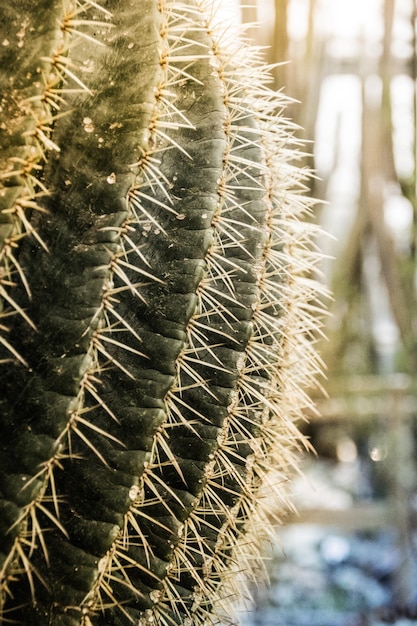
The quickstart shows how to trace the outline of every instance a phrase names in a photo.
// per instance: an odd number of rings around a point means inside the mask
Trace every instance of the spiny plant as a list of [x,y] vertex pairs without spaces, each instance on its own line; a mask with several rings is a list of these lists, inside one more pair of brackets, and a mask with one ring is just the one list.
[[0,573],[1,623],[63,626],[192,625],[236,623],[231,602],[244,593],[244,581],[257,576],[259,544],[271,526],[271,510],[287,510],[287,484],[297,450],[304,443],[296,425],[308,401],[305,392],[321,367],[313,345],[317,329],[318,287],[310,277],[319,255],[311,247],[315,229],[302,218],[312,205],[305,195],[306,173],[294,164],[300,153],[293,124],[285,118],[286,97],[268,89],[269,73],[257,50],[217,23],[214,4],[206,0],[16,0],[3,6],[0,24],[0,308]]

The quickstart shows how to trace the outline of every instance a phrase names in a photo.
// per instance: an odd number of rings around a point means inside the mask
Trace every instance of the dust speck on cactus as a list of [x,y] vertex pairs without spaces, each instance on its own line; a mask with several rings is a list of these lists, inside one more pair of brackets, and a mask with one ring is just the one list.
[[309,401],[306,393],[322,367],[315,350],[322,290],[311,277],[320,258],[312,245],[317,230],[305,219],[314,203],[305,194],[309,173],[296,165],[300,153],[294,127],[284,116],[287,98],[268,89],[269,73],[257,51],[219,25],[212,0],[40,0],[34,4],[18,0],[4,5],[0,28],[0,372],[0,623],[60,626],[191,625],[236,624],[234,602],[245,596],[245,584],[263,568],[259,547],[271,528],[273,515],[283,516],[288,508],[287,484],[304,441],[296,425]]

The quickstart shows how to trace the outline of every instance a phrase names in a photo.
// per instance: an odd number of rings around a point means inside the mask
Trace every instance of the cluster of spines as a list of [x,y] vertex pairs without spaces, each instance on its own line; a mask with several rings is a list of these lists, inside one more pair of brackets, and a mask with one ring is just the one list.
[[[141,477],[142,489],[137,489],[137,495],[127,515],[127,524],[109,551],[96,586],[96,591],[100,598],[105,594],[115,606],[117,602],[111,589],[111,582],[124,585],[122,580],[116,578],[121,562],[126,564],[126,581],[130,564],[138,567],[154,582],[155,588],[150,587],[151,606],[164,597],[162,581],[168,577],[163,564],[159,577],[153,574],[152,569],[157,559],[141,527],[141,520],[147,520],[164,533],[173,531],[163,523],[148,516],[146,509],[155,505],[164,508],[171,523],[178,523],[169,503],[161,498],[159,487],[166,488],[169,500],[177,498],[177,506],[184,506],[174,491],[159,473],[164,463],[171,465],[176,473],[186,482],[180,466],[170,449],[169,438],[178,425],[196,434],[192,423],[206,419],[181,399],[187,389],[197,388],[207,390],[207,383],[194,366],[200,351],[211,351],[204,338],[205,330],[199,318],[204,316],[197,304],[197,311],[191,315],[184,336],[183,346],[178,352],[173,383],[164,398],[166,419],[155,432],[151,461]],[[161,28],[161,41],[166,43],[161,52],[161,64],[166,71],[166,84],[160,86],[158,92],[174,96],[179,88],[184,92],[184,81],[188,81],[188,91],[194,91],[201,82],[195,72],[195,65],[206,65],[201,78],[207,81],[211,71],[209,50],[200,32],[201,27],[199,11],[182,4],[180,14],[176,10],[175,3],[165,3],[166,19]],[[146,237],[164,232],[164,226],[151,215],[155,205],[175,215],[176,219],[183,220],[186,216],[175,212],[171,205],[170,189],[177,176],[172,171],[170,181],[158,163],[157,178],[166,185],[161,191],[166,200],[159,199],[154,189],[155,181],[150,181],[146,167],[130,195],[131,201],[143,216],[142,225],[147,228]],[[165,125],[176,133],[182,128],[192,128],[190,122],[176,107],[176,102],[164,100],[165,113],[170,114],[171,121],[165,122],[165,116],[161,112],[161,103],[157,102],[155,120],[161,120],[162,130],[153,138],[152,133],[159,130],[157,124],[148,129],[155,152],[147,155],[147,159],[156,162],[155,154],[173,147],[183,154],[177,157],[187,161],[193,158],[172,136],[168,137],[163,130]],[[129,546],[136,548],[141,540],[146,565],[139,565],[129,554]],[[210,226],[217,208],[217,201],[211,200],[207,207],[207,213],[202,215],[202,222]],[[197,300],[201,297],[201,291],[207,291],[212,279],[206,278],[200,282]],[[215,129],[216,123],[205,129],[206,141]],[[180,619],[180,613],[173,602],[169,610]],[[207,306],[215,314],[215,297]],[[205,86],[204,97],[208,97],[210,85]],[[216,129],[218,134],[222,127],[221,117]],[[187,419],[183,416],[184,408],[191,414]],[[214,244],[210,244],[210,255],[214,253]],[[192,506],[198,501],[189,496]],[[216,183],[212,184],[211,194],[215,192]],[[131,582],[131,591],[134,598],[134,583]],[[220,171],[219,163],[214,163],[215,168]],[[172,594],[168,586],[167,599]],[[147,609],[148,613],[154,614],[154,609]],[[224,369],[219,360],[218,369]],[[176,547],[172,544],[173,553]]]
[[[63,113],[68,97],[82,96],[89,91],[80,77],[80,68],[74,68],[67,60],[70,50],[82,38],[87,38],[97,46],[100,42],[88,34],[91,27],[108,29],[108,22],[90,18],[91,9],[108,19],[110,14],[94,2],[56,2],[51,9],[49,2],[37,7],[34,18],[16,5],[6,10],[5,24],[10,28],[3,42],[3,102],[2,145],[9,146],[3,154],[0,194],[1,199],[0,222],[0,343],[2,348],[1,363],[13,364],[16,360],[28,367],[28,363],[7,336],[12,318],[19,314],[32,331],[36,331],[36,325],[20,303],[15,300],[14,292],[24,291],[27,301],[31,299],[32,287],[19,258],[19,251],[27,238],[32,237],[47,252],[47,246],[34,225],[36,212],[45,213],[43,202],[50,191],[41,178],[50,151],[60,153],[60,147],[52,140],[53,126]],[[49,459],[44,460],[33,477],[21,476],[25,486],[24,504],[20,510],[10,506],[2,509],[6,525],[12,517],[13,521],[7,534],[14,538],[9,553],[1,558],[0,596],[3,601],[9,592],[9,582],[22,573],[27,576],[30,588],[34,591],[36,574],[31,563],[31,555],[39,545],[48,561],[48,555],[43,531],[38,518],[39,514],[65,532],[59,521],[59,500],[54,487],[54,472],[68,452],[64,443],[71,427],[67,427],[56,439]],[[39,50],[38,36],[42,30],[46,35]],[[2,487],[3,497],[8,492]],[[11,57],[6,59],[9,49]]]
[[[234,65],[217,56],[214,42],[209,40],[205,52],[219,75],[225,108],[224,130],[227,138],[223,159],[223,173],[218,187],[219,207],[213,218],[214,240],[206,255],[207,273],[198,290],[199,302],[187,328],[187,341],[177,361],[177,379],[165,399],[169,419],[159,430],[150,471],[144,475],[145,483],[151,481],[147,500],[135,502],[134,509],[139,515],[159,497],[157,483],[163,484],[171,499],[176,497],[162,460],[186,482],[179,462],[169,448],[169,434],[176,425],[184,427],[198,445],[199,434],[192,423],[207,419],[183,399],[189,388],[197,387],[216,398],[216,392],[211,390],[212,383],[198,372],[198,351],[206,350],[206,366],[226,372],[227,367],[220,356],[225,343],[233,341],[233,327],[237,320],[230,310],[242,307],[235,279],[243,264],[227,258],[227,248],[240,249],[248,261],[256,266],[258,301],[253,316],[255,330],[240,358],[244,366],[236,364],[235,390],[222,427],[217,427],[217,440],[206,459],[201,494],[191,502],[189,517],[180,528],[179,540],[172,544],[172,563],[167,569],[162,589],[153,591],[153,605],[143,623],[174,623],[185,615],[191,623],[206,623],[210,618],[216,587],[224,587],[237,539],[247,532],[247,523],[258,515],[256,500],[280,437],[285,444],[276,455],[285,477],[291,457],[288,446],[298,447],[299,435],[291,420],[300,417],[300,406],[291,406],[291,415],[276,411],[279,405],[278,396],[291,391],[285,383],[285,341],[291,341],[284,328],[291,318],[284,312],[288,303],[292,311],[291,327],[300,328],[300,313],[303,320],[302,334],[312,332],[317,323],[300,311],[292,287],[286,297],[288,281],[312,268],[310,261],[296,268],[287,244],[296,245],[294,234],[282,233],[280,226],[287,227],[284,203],[274,177],[281,181],[283,172],[274,172],[268,184],[272,157],[288,147],[288,135],[279,127],[274,129],[277,101],[271,92],[255,93],[253,87],[253,67],[244,65],[248,80],[246,84]],[[266,224],[259,224],[242,196],[245,191],[262,191]],[[262,249],[262,254],[257,260],[248,249],[247,228],[257,231],[255,241],[265,239],[264,230],[270,239]],[[301,215],[295,215],[294,197],[291,201],[291,217],[295,228],[306,234],[297,221],[306,210],[306,200],[296,197]],[[219,538],[214,549],[206,536],[208,528],[214,529],[208,518],[224,520],[219,525]],[[195,592],[185,597],[181,584],[184,572],[194,578]],[[239,156],[243,147],[265,152],[265,161]],[[295,167],[280,163],[294,179],[294,186],[300,185],[303,178]],[[209,343],[198,327],[217,335],[217,343]],[[253,110],[253,102],[262,95],[266,107]],[[158,503],[166,507],[166,518],[175,516],[169,505],[161,499]],[[143,550],[152,555],[152,547],[142,535]],[[252,378],[257,370],[267,379],[260,384]],[[226,217],[232,211],[241,211],[241,221]],[[210,33],[210,25],[200,21],[199,27]],[[227,500],[227,494],[236,500],[232,510]],[[184,425],[183,408],[191,415]],[[297,245],[308,245],[310,235]],[[230,66],[230,80],[224,78]],[[281,424],[282,433],[276,425],[278,420]],[[245,448],[248,459],[240,452]],[[125,536],[122,544],[129,545]],[[295,383],[294,373],[289,377]]]
[[[254,330],[244,351],[234,393],[212,462],[207,465],[204,488],[199,503],[190,516],[177,551],[177,569],[170,572],[171,580],[181,580],[181,570],[186,571],[195,561],[194,552],[204,557],[196,573],[194,601],[186,606],[189,623],[212,623],[212,604],[235,596],[236,569],[247,573],[256,567],[256,551],[259,545],[259,534],[267,517],[258,501],[260,490],[271,467],[275,467],[280,479],[287,475],[292,453],[299,443],[299,434],[291,421],[300,417],[300,408],[289,401],[287,407],[281,400],[291,390],[285,383],[286,375],[297,386],[294,370],[290,374],[285,344],[292,341],[288,334],[303,321],[302,333],[311,334],[317,323],[300,309],[292,286],[285,294],[289,281],[296,280],[311,266],[311,260],[297,269],[287,244],[297,246],[293,234],[288,235],[292,225],[306,236],[307,229],[297,222],[306,211],[306,199],[296,198],[300,211],[295,211],[294,197],[291,201],[291,215],[285,215],[285,200],[279,196],[278,182],[282,181],[283,172],[274,172],[272,160],[279,162],[281,167],[288,167],[276,155],[282,156],[283,145],[288,146],[288,130],[283,133],[280,125],[275,129],[277,100],[275,95],[253,82],[256,64],[247,63],[247,50],[235,49],[230,45],[222,49],[212,43],[224,89],[224,98],[228,113],[229,162],[225,159],[225,172],[232,173],[223,194],[231,196],[231,204],[237,202],[242,212],[246,211],[239,187],[234,185],[237,176],[246,180],[245,188],[263,188],[265,207],[265,224],[254,227],[266,231],[262,257],[250,259],[257,266],[257,300],[252,319]],[[230,157],[230,147],[236,142],[264,150],[264,159],[256,167],[250,160]],[[299,186],[303,178],[295,167],[291,167],[295,187]],[[214,550],[208,538],[214,527],[218,535]],[[223,209],[226,214],[231,205],[223,199]],[[249,173],[258,168],[259,181]],[[307,245],[311,234],[298,244]],[[312,353],[308,368],[313,365],[315,357]],[[224,240],[230,240],[230,235],[223,232]],[[287,313],[291,308],[294,319],[290,319]],[[286,233],[281,232],[280,225],[285,225]],[[235,298],[239,292],[234,283]],[[238,245],[232,236],[232,246]],[[248,224],[240,224],[243,231]],[[178,597],[178,604],[186,604]],[[228,501],[232,497],[233,507]]]
[[[305,306],[316,297],[316,287],[300,277],[313,268],[309,252],[311,232],[298,221],[308,207],[300,188],[304,176],[288,160],[294,156],[288,123],[276,119],[276,110],[283,102],[262,85],[267,78],[250,49],[222,43],[205,17],[210,8],[203,3],[161,2],[159,8],[158,70],[138,156],[130,162],[131,179],[125,207],[116,220],[104,220],[100,229],[107,248],[101,295],[87,329],[88,345],[79,373],[78,390],[67,409],[70,418],[56,439],[59,445],[40,470],[43,486],[25,509],[32,535],[28,557],[23,530],[16,540],[16,552],[35,591],[30,555],[39,541],[47,562],[48,550],[36,514],[37,505],[65,536],[59,516],[59,489],[55,488],[54,470],[66,464],[66,472],[81,453],[91,453],[104,468],[114,465],[104,440],[118,447],[128,420],[118,410],[110,380],[116,370],[122,378],[134,380],[129,358],[151,359],[141,351],[150,325],[139,328],[126,312],[130,301],[145,310],[154,289],[165,283],[146,253],[154,250],[149,240],[168,238],[174,221],[189,220],[176,196],[175,161],[192,162],[191,150],[180,143],[185,130],[189,141],[208,141],[212,128],[199,133],[191,118],[180,110],[181,93],[192,99],[201,81],[211,80],[218,91],[219,120],[224,136],[214,151],[220,157],[214,203],[200,215],[206,235],[196,239],[199,250],[190,276],[167,279],[189,281],[189,289],[196,292],[184,298],[185,311],[171,324],[175,350],[168,344],[173,365],[153,382],[161,397],[153,409],[145,407],[142,414],[153,411],[149,436],[152,442],[144,455],[143,474],[135,460],[137,479],[119,491],[128,493],[121,522],[113,523],[102,559],[92,558],[93,585],[78,606],[60,607],[68,616],[84,625],[140,620],[140,624],[205,624],[228,621],[224,608],[236,577],[227,574],[253,559],[252,537],[259,531],[255,520],[266,515],[257,501],[270,465],[275,464],[285,478],[300,437],[293,423],[301,414],[299,383],[306,384],[318,366],[314,350],[303,352],[305,343],[318,325]],[[199,466],[179,453],[184,438],[202,452]],[[148,533],[158,531],[170,542],[163,559],[158,556]],[[214,420],[197,408],[196,395],[205,395],[213,405]],[[301,356],[308,354],[309,364],[291,363],[302,344]],[[82,118],[88,133],[94,116]],[[108,172],[108,185],[114,185],[117,174]],[[5,578],[16,576],[21,565],[16,565]],[[107,420],[117,425],[115,431],[102,425]],[[75,434],[83,445],[71,445]],[[186,250],[189,255],[197,245],[192,242]],[[181,230],[174,241],[180,245]],[[16,524],[25,528],[20,516]]]
[[[108,19],[110,14],[94,2],[76,0],[56,4],[51,8],[48,3],[41,3],[35,16],[18,6],[8,7],[4,22],[11,30],[4,29],[1,35],[3,52],[2,71],[3,75],[1,113],[3,119],[1,126],[3,148],[7,146],[2,155],[2,171],[0,177],[0,343],[4,349],[1,361],[17,359],[25,361],[8,338],[8,319],[15,314],[21,315],[27,324],[33,327],[33,322],[12,296],[17,283],[22,285],[30,298],[31,288],[19,260],[18,252],[23,239],[29,236],[35,237],[41,245],[45,245],[33,224],[31,216],[34,211],[43,212],[42,199],[50,192],[42,181],[42,171],[50,150],[59,152],[60,148],[52,139],[53,126],[59,117],[67,95],[84,94],[88,89],[80,77],[80,68],[74,67],[67,61],[70,48],[81,37],[99,43],[88,32],[91,26],[108,28],[108,22],[88,19],[91,9],[97,9]],[[38,49],[37,37],[42,30],[45,34],[42,51]]]
[[[55,475],[61,470],[64,459],[73,458],[73,438],[78,437],[105,465],[106,461],[94,445],[88,433],[95,432],[114,440],[113,436],[96,425],[87,416],[96,404],[117,420],[100,397],[97,387],[98,376],[110,359],[113,365],[122,367],[106,350],[106,341],[140,353],[110,336],[121,331],[133,331],[114,306],[119,291],[125,289],[137,293],[137,289],[123,273],[124,264],[128,263],[129,227],[132,216],[127,210],[115,212],[114,218],[105,215],[97,218],[97,240],[104,242],[99,253],[104,265],[98,269],[101,281],[100,292],[95,303],[96,307],[85,323],[77,324],[80,340],[85,346],[84,353],[68,358],[70,374],[75,375],[74,392],[72,396],[65,390],[62,396],[61,407],[56,403],[53,418],[56,422],[39,453],[40,461],[37,472],[30,476],[18,476],[25,488],[17,488],[17,495],[10,499],[6,488],[9,478],[2,476],[4,483],[2,487],[5,534],[12,543],[7,554],[2,555],[0,583],[2,600],[12,594],[8,584],[23,574],[27,577],[31,593],[35,594],[35,578],[44,584],[43,578],[31,561],[36,548],[42,550],[45,563],[49,563],[49,557],[44,524],[50,522],[66,537],[66,531],[59,520],[60,496],[57,491]],[[51,21],[59,24],[57,45],[51,49],[48,57],[36,58],[32,62],[38,72],[38,64],[47,64],[38,79],[44,89],[17,105],[19,112],[23,109],[33,127],[30,133],[24,132],[19,138],[24,142],[34,136],[37,142],[29,141],[28,153],[32,156],[30,163],[24,165],[25,182],[35,180],[33,170],[44,169],[45,151],[61,152],[61,148],[50,139],[58,118],[71,115],[71,104],[91,97],[92,91],[81,79],[83,72],[91,73],[95,68],[83,67],[68,58],[77,46],[85,50],[82,40],[88,40],[90,57],[86,60],[94,66],[106,47],[97,34],[108,36],[111,26],[110,22],[97,19],[97,13],[109,20],[111,13],[93,1],[57,4],[59,15],[51,15]],[[22,235],[32,235],[44,250],[48,252],[48,246],[41,237],[34,218],[25,217],[13,208],[2,210],[2,215],[16,214],[11,234],[4,242],[3,252],[6,259],[12,236],[21,244]],[[30,303],[31,292],[28,279],[17,260],[15,264]],[[26,361],[12,345],[3,340],[12,357],[27,365]],[[10,296],[6,298],[35,330],[35,325]],[[39,180],[43,199],[56,193]],[[83,121],[85,133],[91,133],[92,119],[85,117]],[[36,205],[32,202],[27,208],[47,213],[43,204]],[[114,274],[127,284],[114,290]],[[126,191],[131,187],[133,177],[129,170]],[[13,178],[6,167],[5,186]],[[46,385],[53,387],[50,370]],[[51,125],[46,129],[44,118],[49,116]],[[61,112],[54,117],[50,117],[51,109]],[[36,36],[38,24],[29,31]],[[23,186],[24,193],[28,193],[29,183]],[[17,12],[16,22],[24,17]],[[10,311],[5,311],[4,318],[9,317]],[[31,454],[27,445],[25,454]],[[21,507],[13,505],[20,500]],[[5,123],[4,130],[9,132],[9,128]],[[23,43],[29,48],[31,41]],[[40,125],[44,133],[37,132]],[[39,138],[43,139],[43,147],[39,143]],[[109,185],[113,181],[109,172]],[[38,443],[33,436],[32,445]],[[33,153],[38,159],[33,163]],[[62,374],[58,369],[56,379]],[[30,103],[30,111],[24,110]],[[43,515],[43,524],[38,520]],[[18,446],[15,455],[21,451]],[[138,148],[143,149],[138,140]]]

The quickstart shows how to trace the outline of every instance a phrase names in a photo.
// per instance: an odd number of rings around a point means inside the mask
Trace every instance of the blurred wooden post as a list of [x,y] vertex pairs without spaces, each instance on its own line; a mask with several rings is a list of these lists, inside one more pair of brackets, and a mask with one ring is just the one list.
[[257,4],[256,0],[240,0],[241,13],[242,17],[242,22],[250,24],[257,22],[258,17],[257,14]]
[[288,56],[289,50],[289,40],[287,23],[288,17],[287,12],[288,6],[288,0],[274,0],[275,18],[274,23],[274,27],[272,31],[272,39],[269,52],[269,61],[273,64],[280,64],[275,66],[273,71],[274,75],[275,87],[277,89],[285,88],[286,93],[289,95],[289,84],[288,72],[290,72],[288,61],[290,60]]
[[241,18],[242,24],[246,25],[245,35],[255,44],[259,44],[259,38],[260,34],[259,29],[257,25],[258,19],[257,0],[240,0],[240,4]]
[[410,605],[414,597],[413,577],[412,575],[413,559],[411,509],[411,503],[413,492],[416,486],[414,454],[415,450],[412,417],[404,411],[404,389],[399,387],[391,391],[391,398],[387,423],[389,431],[390,452],[387,461],[388,477],[390,485],[389,503],[393,510],[397,535],[399,558],[399,563],[396,573],[395,587],[397,603],[404,606]]

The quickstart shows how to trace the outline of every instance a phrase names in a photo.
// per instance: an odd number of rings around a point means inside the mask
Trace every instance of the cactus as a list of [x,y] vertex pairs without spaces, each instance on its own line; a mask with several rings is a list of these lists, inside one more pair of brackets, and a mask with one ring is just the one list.
[[304,391],[321,368],[314,348],[318,287],[309,277],[319,256],[310,246],[316,230],[302,218],[312,204],[304,195],[307,173],[294,164],[300,153],[293,124],[284,117],[286,98],[268,89],[269,73],[256,50],[217,23],[214,5],[206,0],[38,0],[17,0],[3,9],[0,57],[2,96],[0,110],[1,164],[0,195],[0,549],[0,623],[101,626],[235,623],[233,603],[260,566],[259,546],[271,526],[271,507],[283,514],[288,507],[287,483],[303,440],[296,423],[309,401]]

